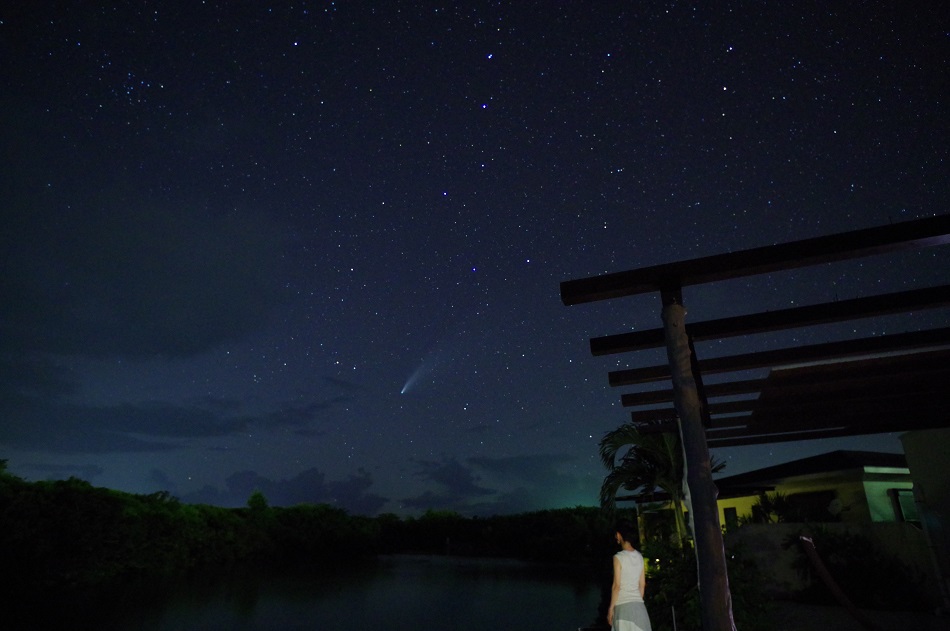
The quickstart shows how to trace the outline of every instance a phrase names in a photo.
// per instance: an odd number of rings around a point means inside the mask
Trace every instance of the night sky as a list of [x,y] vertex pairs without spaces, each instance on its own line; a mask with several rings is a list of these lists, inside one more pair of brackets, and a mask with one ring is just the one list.
[[[183,501],[239,506],[257,489],[274,505],[329,501],[354,513],[415,515],[431,508],[480,516],[595,503],[604,471],[597,453],[598,439],[630,418],[606,377],[611,369],[665,362],[664,352],[592,358],[588,338],[661,326],[658,295],[567,307],[560,302],[560,281],[945,214],[948,210],[948,3],[820,2],[262,2],[186,1],[87,3],[18,0],[0,8],[0,209],[0,454],[13,474],[32,480],[74,477],[136,494],[166,490]],[[950,257],[946,247],[683,290],[689,322],[946,283]],[[702,357],[929,327],[949,320],[945,311],[697,345]],[[717,450],[727,475],[839,448],[902,451],[897,434]]]

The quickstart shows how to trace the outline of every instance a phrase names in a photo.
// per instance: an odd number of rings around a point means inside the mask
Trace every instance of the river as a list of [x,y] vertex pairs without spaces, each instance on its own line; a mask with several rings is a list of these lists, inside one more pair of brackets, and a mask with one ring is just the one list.
[[550,566],[508,560],[426,556],[387,556],[370,566],[342,568],[307,576],[263,579],[260,575],[234,575],[216,580],[122,589],[108,595],[34,612],[26,617],[24,629],[47,628],[94,629],[98,631],[260,631],[377,629],[391,631],[473,631],[518,630],[571,631],[594,622],[602,593],[590,571],[562,566]]

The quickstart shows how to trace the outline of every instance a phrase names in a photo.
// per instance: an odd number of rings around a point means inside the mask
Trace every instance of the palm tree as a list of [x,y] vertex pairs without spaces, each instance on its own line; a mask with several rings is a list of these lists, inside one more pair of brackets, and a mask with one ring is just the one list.
[[[684,496],[683,483],[685,474],[680,436],[678,432],[641,433],[634,424],[628,423],[604,435],[599,444],[600,456],[609,471],[602,484],[600,495],[601,506],[607,508],[614,507],[617,493],[621,488],[631,492],[639,490],[645,495],[651,496],[658,488],[668,494],[673,507],[675,525],[678,541],[682,541],[686,536],[686,527],[683,506]],[[712,472],[719,472],[725,464],[712,460]],[[617,455],[625,447],[630,447],[617,463]]]

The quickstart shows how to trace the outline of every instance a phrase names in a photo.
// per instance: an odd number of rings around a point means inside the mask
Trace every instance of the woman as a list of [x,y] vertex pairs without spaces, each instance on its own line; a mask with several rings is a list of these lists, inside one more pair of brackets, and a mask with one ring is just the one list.
[[610,604],[608,609],[607,620],[613,631],[652,631],[650,620],[643,599],[646,581],[643,557],[633,546],[631,541],[635,540],[637,533],[633,525],[627,522],[618,524],[615,536],[617,542],[622,548],[613,558],[613,580]]

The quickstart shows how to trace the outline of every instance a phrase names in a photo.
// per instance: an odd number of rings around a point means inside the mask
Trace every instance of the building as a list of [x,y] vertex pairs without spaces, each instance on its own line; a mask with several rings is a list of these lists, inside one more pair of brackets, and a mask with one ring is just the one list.
[[879,522],[919,522],[913,496],[913,483],[906,459],[903,454],[840,450],[718,479],[716,483],[719,490],[718,502],[720,522],[728,532],[742,523],[795,522],[835,522],[856,523]]

